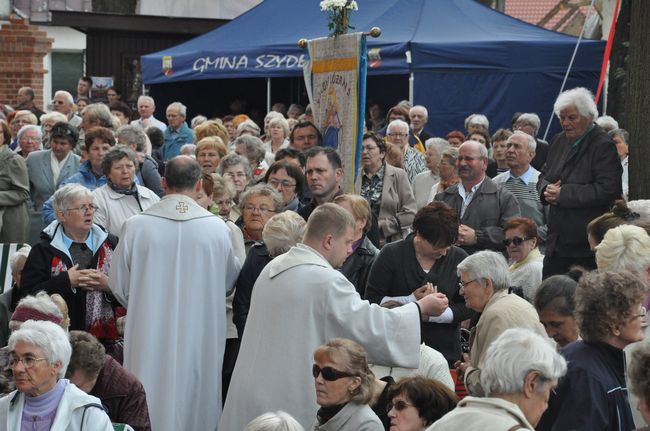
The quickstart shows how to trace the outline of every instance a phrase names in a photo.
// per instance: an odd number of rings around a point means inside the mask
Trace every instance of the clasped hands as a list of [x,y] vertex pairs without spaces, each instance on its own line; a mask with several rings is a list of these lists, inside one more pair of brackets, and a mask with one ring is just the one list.
[[110,292],[108,284],[108,278],[106,274],[96,269],[86,269],[82,270],[78,269],[79,264],[77,264],[67,270],[68,276],[72,287],[78,287],[84,290],[91,291],[97,291]]

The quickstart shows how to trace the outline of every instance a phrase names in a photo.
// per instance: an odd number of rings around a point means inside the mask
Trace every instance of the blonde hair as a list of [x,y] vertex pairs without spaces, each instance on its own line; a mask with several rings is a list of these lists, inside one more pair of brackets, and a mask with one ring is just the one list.
[[197,157],[201,151],[210,149],[215,150],[218,152],[220,158],[223,158],[228,152],[227,148],[223,141],[220,137],[216,136],[208,136],[197,141],[195,153]]
[[194,130],[196,138],[196,142],[200,142],[204,138],[212,136],[220,138],[223,144],[229,143],[230,139],[228,131],[223,124],[217,121],[213,120],[208,120],[196,126]]
[[276,257],[286,252],[293,246],[302,241],[306,224],[306,221],[294,211],[285,211],[271,217],[267,222],[263,228],[262,237],[269,253],[270,257]]
[[640,277],[644,277],[647,270],[650,266],[650,237],[645,229],[639,226],[627,225],[621,225],[606,232],[605,236],[601,242],[596,248],[596,262],[599,271],[613,271],[617,272],[625,270],[629,271]]
[[349,203],[353,216],[355,220],[365,220],[364,233],[368,232],[372,223],[371,209],[367,200],[360,195],[348,194],[336,196],[333,202],[339,205],[344,202]]

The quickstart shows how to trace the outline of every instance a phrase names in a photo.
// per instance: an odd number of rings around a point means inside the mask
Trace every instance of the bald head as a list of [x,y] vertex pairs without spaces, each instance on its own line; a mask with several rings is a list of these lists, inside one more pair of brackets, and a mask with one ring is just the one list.
[[178,193],[192,195],[190,194],[200,189],[200,183],[201,169],[196,160],[188,156],[181,156],[173,157],[166,165],[163,185],[167,194]]

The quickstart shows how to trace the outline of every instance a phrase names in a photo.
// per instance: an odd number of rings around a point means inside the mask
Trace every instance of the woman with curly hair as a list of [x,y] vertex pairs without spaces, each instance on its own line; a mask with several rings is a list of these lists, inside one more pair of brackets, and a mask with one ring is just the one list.
[[576,293],[576,316],[582,339],[567,346],[560,351],[568,363],[568,371],[550,402],[538,430],[567,430],[571,429],[632,430],[635,426],[626,388],[624,346],[643,340],[642,324],[646,314],[641,305],[648,287],[637,277],[627,271],[617,272],[586,273],[580,280]]

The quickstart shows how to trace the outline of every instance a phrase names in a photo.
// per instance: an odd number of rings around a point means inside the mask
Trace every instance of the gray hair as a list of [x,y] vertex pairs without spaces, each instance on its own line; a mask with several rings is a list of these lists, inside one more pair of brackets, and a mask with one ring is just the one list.
[[18,268],[18,264],[21,258],[27,258],[31,250],[31,245],[25,244],[19,249],[10,257],[9,262],[11,272],[17,272]]
[[152,104],[153,107],[155,107],[155,102],[153,98],[149,96],[143,95],[142,95],[138,97],[137,104],[139,104],[141,100],[142,101],[146,101]]
[[600,243],[596,248],[596,261],[599,271],[628,271],[638,276],[643,277],[650,268],[650,237],[645,229],[639,226],[627,225],[623,225],[608,230]]
[[[549,338],[543,337],[529,329],[519,328],[511,328],[504,331],[487,349],[481,369],[480,381],[487,397],[491,394],[514,394],[523,392],[524,381],[529,372],[536,371],[540,373],[540,382],[557,380],[567,372],[567,362],[556,350],[556,343]],[[537,391],[541,392],[545,389],[544,385],[540,385]]]
[[426,139],[425,144],[426,150],[433,146],[438,154],[442,155],[444,151],[452,147],[446,139],[437,137]]
[[192,157],[180,155],[182,156],[177,156],[168,161],[165,167],[165,172],[164,177],[166,181],[168,188],[178,191],[187,191],[193,189],[201,177],[201,168],[197,161]]
[[237,137],[234,141],[234,145],[236,146],[240,144],[244,144],[247,157],[254,160],[259,164],[265,158],[266,152],[264,145],[260,138],[248,135],[244,135]]
[[269,111],[266,115],[264,119],[264,123],[269,124],[270,124],[270,121],[275,118],[284,118],[284,114],[283,116],[282,113],[275,111]]
[[217,169],[218,173],[223,176],[225,169],[229,167],[234,166],[241,164],[243,167],[249,180],[252,176],[252,171],[247,159],[246,158],[235,153],[230,153],[221,159]]
[[232,199],[237,195],[236,191],[232,182],[227,180],[221,175],[215,173],[211,175],[213,180],[213,194],[217,195],[221,195],[226,194]]
[[60,326],[48,321],[34,321],[30,320],[22,324],[21,328],[14,332],[10,336],[8,345],[10,351],[14,351],[18,342],[26,343],[42,350],[45,357],[51,365],[55,365],[57,362],[61,364],[58,377],[63,378],[70,360],[72,349],[67,334]]
[[528,145],[528,150],[532,152],[536,152],[536,145],[537,143],[534,137],[522,131],[518,130],[517,130],[513,132],[513,133],[507,140],[506,142],[509,143],[512,139],[513,137],[518,136],[522,137],[527,140],[526,141]]
[[24,133],[30,130],[34,130],[38,132],[38,138],[42,140],[42,131],[40,127],[36,125],[29,124],[21,127],[17,134],[17,141],[20,141]]
[[247,424],[243,431],[304,431],[304,428],[289,414],[283,411],[279,411],[275,412],[271,412],[265,413],[257,417]]
[[146,142],[146,134],[142,128],[138,125],[124,125],[119,128],[116,133],[116,137],[119,143],[129,145],[135,145],[135,150],[138,152],[142,152],[145,150]]
[[578,87],[573,89],[567,90],[560,94],[554,104],[554,112],[557,117],[560,118],[560,112],[573,104],[577,109],[581,116],[589,119],[595,121],[598,116],[598,110],[592,92],[583,87]]
[[390,134],[396,127],[403,129],[404,133],[408,133],[409,131],[409,127],[408,125],[405,121],[397,119],[390,122],[387,128],[386,135]]
[[280,116],[281,117],[276,117],[271,119],[268,124],[269,128],[272,126],[277,124],[281,126],[284,132],[285,138],[289,138],[288,137],[290,133],[289,123],[288,122],[284,117]]
[[485,115],[481,114],[471,114],[466,118],[464,124],[466,130],[471,125],[478,125],[483,126],[487,131],[489,128],[489,121],[487,117]]
[[198,115],[193,118],[192,119],[190,125],[191,123],[191,128],[193,129],[198,125],[203,123],[207,121],[207,117],[206,117],[202,115]]
[[628,202],[627,205],[630,210],[640,214],[641,218],[645,220],[650,219],[650,199],[642,199],[640,200],[633,200]]
[[268,197],[272,200],[273,204],[273,208],[275,212],[281,211],[284,205],[282,197],[279,192],[269,185],[262,183],[249,188],[242,193],[239,198],[240,207],[243,208],[245,207],[248,200],[253,197],[259,196],[263,196]]
[[55,92],[54,97],[55,97],[58,95],[63,95],[67,100],[67,101],[70,105],[74,104],[74,99],[72,95],[72,94],[67,91],[63,90],[59,90]]
[[287,252],[293,246],[302,241],[306,225],[304,218],[293,211],[285,211],[274,215],[268,220],[263,229],[262,237],[269,253],[271,257],[276,257]]
[[534,136],[536,136],[539,129],[541,125],[541,121],[538,115],[534,113],[524,113],[519,116],[515,122],[515,124],[522,122],[529,124],[534,128]]
[[132,161],[137,170],[138,163],[136,154],[130,147],[123,145],[117,145],[110,149],[104,156],[101,163],[102,171],[104,175],[108,176],[112,168],[113,163],[122,159],[127,158]]
[[505,258],[501,253],[487,250],[483,250],[473,254],[464,259],[457,267],[457,273],[460,277],[461,272],[466,273],[468,277],[474,280],[482,280],[491,279],[495,292],[501,290],[509,289],[510,283],[509,267]]
[[171,109],[175,109],[178,110],[180,116],[184,118],[186,118],[187,111],[187,107],[180,102],[173,102],[167,106],[166,112],[167,112]]
[[78,183],[70,183],[63,186],[56,191],[53,196],[53,206],[56,212],[68,210],[74,200],[84,197],[93,197],[92,193],[89,189]]
[[619,128],[619,123],[612,117],[607,115],[603,115],[596,119],[596,124],[597,124],[602,128],[609,132],[609,131],[614,130]]
[[624,129],[618,128],[616,128],[608,132],[608,134],[611,138],[620,137],[624,140],[625,143],[629,145],[629,132]]
[[100,103],[93,103],[85,107],[82,112],[82,115],[87,115],[87,121],[94,123],[96,122],[99,123],[98,125],[106,128],[113,129],[114,124],[113,121],[113,116],[110,111],[107,105]]
[[68,122],[68,118],[63,114],[57,111],[52,111],[52,112],[44,114],[40,116],[40,122],[41,124],[48,120],[55,120],[55,124],[57,122],[62,122],[66,123]]
[[466,144],[470,143],[474,145],[474,146],[478,148],[479,154],[482,159],[488,159],[489,155],[488,150],[485,145],[477,141],[471,140],[469,140],[462,143],[458,150]]
[[254,136],[258,137],[260,136],[261,130],[257,124],[253,121],[249,119],[244,121],[237,126],[236,133],[236,137],[241,136],[244,132],[248,131],[249,132],[253,132]]
[[452,147],[442,152],[444,153],[441,154],[441,159],[446,158],[451,160],[452,161],[452,165],[456,165],[459,154],[457,148]]
[[[39,312],[45,314],[55,316],[63,321],[65,317],[62,311],[50,296],[45,291],[41,291],[34,295],[28,295],[24,297],[17,303],[16,307],[25,307]],[[16,320],[9,320],[9,328],[12,332],[20,329],[25,322]]]
[[428,119],[428,111],[426,107],[422,105],[415,105],[409,109],[409,113],[410,115],[411,111],[418,109],[423,111],[425,119]]

